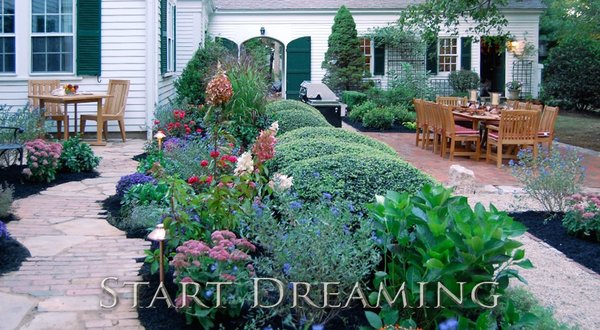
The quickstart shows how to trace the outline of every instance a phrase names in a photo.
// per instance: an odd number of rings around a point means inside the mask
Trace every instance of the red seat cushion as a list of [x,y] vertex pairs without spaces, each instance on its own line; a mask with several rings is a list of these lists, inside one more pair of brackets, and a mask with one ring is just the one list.
[[545,131],[543,132],[538,132],[538,137],[548,137],[550,136],[550,132]]
[[465,128],[463,127],[459,129],[458,126],[455,131],[456,134],[459,135],[479,135],[479,131],[474,130]]
[[491,138],[495,140],[498,140],[498,136],[499,137],[497,133],[495,133],[489,132],[489,138]]

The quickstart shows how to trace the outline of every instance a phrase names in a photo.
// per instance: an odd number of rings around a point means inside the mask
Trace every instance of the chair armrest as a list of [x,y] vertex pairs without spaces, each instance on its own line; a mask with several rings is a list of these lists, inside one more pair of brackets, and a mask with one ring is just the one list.
[[488,125],[486,126],[488,130],[490,130],[499,131],[499,127],[498,127],[494,125]]

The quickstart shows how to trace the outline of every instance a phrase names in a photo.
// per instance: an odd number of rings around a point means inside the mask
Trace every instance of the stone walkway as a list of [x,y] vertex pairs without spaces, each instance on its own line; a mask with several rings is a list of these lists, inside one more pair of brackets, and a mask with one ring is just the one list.
[[[21,219],[7,224],[10,234],[28,248],[32,255],[17,271],[6,274],[0,278],[0,329],[143,329],[137,318],[137,311],[130,308],[132,304],[132,287],[122,288],[122,282],[142,280],[137,274],[141,266],[135,259],[144,256],[143,250],[150,246],[148,242],[138,239],[126,239],[125,233],[109,225],[100,202],[115,192],[115,185],[121,176],[135,171],[136,163],[131,157],[141,152],[144,142],[140,140],[130,140],[125,143],[110,143],[105,147],[94,147],[95,153],[103,157],[98,170],[102,174],[97,178],[63,184],[48,189],[40,194],[16,201],[14,205],[14,213]],[[101,289],[102,280],[108,277],[118,277],[118,285],[113,282],[109,285],[119,293],[119,303],[114,309],[102,309],[99,303],[110,304],[111,300]]]

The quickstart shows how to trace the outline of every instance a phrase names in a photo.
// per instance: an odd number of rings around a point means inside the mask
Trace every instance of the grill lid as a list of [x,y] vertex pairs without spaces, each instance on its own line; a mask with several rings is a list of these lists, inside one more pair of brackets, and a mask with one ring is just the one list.
[[312,101],[317,100],[327,102],[338,102],[338,98],[329,88],[329,87],[322,83],[313,83],[308,81],[304,81],[301,85],[300,95]]

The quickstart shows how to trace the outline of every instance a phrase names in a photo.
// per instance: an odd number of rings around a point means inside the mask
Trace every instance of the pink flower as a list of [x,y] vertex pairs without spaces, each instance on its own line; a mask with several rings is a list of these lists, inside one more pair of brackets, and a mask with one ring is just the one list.
[[198,183],[200,180],[197,176],[194,176],[190,177],[187,181],[187,183],[191,185],[194,184]]
[[259,162],[264,162],[271,159],[275,156],[275,148],[276,140],[273,131],[269,130],[264,130],[266,131],[261,131],[251,151],[259,158]]
[[32,165],[33,168],[38,168],[39,166],[37,162],[33,162]]
[[221,278],[227,281],[231,281],[232,282],[236,280],[236,277],[234,275],[228,274],[221,274]]
[[586,213],[582,213],[584,214],[582,215],[584,219],[591,219],[595,217],[595,214],[592,212],[584,212]]
[[48,161],[47,160],[43,160],[42,163],[44,165],[48,165]]
[[214,150],[210,152],[210,156],[211,158],[215,158],[219,157],[220,153],[218,152],[220,151]]

